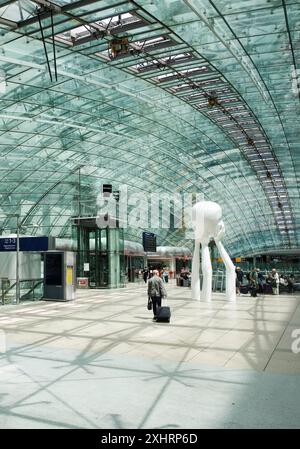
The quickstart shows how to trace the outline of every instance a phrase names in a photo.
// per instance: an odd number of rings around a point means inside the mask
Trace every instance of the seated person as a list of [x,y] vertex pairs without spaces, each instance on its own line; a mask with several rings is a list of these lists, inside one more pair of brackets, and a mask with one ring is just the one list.
[[287,282],[286,276],[280,276],[279,283],[283,286],[287,286],[288,284],[288,280]]
[[293,274],[291,274],[287,279],[288,292],[291,293],[295,290],[294,289],[295,279]]

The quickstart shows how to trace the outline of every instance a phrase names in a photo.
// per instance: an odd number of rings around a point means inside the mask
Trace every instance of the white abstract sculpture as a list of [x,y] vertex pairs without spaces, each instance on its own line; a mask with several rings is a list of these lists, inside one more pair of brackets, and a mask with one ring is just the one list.
[[194,231],[195,245],[192,263],[192,273],[191,286],[193,299],[200,300],[200,263],[199,252],[201,243],[202,275],[203,275],[202,290],[202,295],[207,301],[211,301],[212,289],[212,269],[208,244],[210,239],[214,239],[217,247],[226,267],[226,299],[233,301],[236,299],[236,281],[235,268],[221,241],[225,233],[225,227],[222,218],[222,209],[217,203],[203,200],[194,205],[192,211],[192,220]]

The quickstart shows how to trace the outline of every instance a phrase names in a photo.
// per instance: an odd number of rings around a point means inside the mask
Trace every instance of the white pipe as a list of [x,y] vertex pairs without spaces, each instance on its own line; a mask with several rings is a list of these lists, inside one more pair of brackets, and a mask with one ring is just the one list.
[[209,248],[207,243],[202,243],[202,251],[201,249],[202,257],[202,273],[203,277],[202,288],[202,298],[207,301],[211,301],[212,291],[212,268],[210,256]]
[[230,301],[236,301],[236,278],[235,267],[224,247],[221,241],[216,240],[215,242],[226,268],[226,299]]
[[200,295],[201,297],[200,288],[200,242],[196,240],[195,239],[194,254],[193,252],[192,266],[191,287],[192,295],[192,299],[201,301],[200,300]]

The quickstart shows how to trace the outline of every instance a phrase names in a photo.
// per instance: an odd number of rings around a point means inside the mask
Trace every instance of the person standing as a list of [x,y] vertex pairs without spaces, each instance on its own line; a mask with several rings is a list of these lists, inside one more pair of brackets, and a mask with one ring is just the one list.
[[167,269],[163,269],[162,276],[162,278],[163,282],[168,283],[169,275],[169,273]]
[[255,268],[253,268],[250,274],[250,288],[251,296],[256,297],[257,295],[258,277],[257,269]]
[[143,273],[143,278],[145,283],[147,283],[149,273],[147,268],[144,268]]
[[294,289],[294,287],[295,279],[293,274],[291,274],[288,278],[287,280],[288,284],[288,291],[289,293],[293,293]]
[[155,320],[157,315],[158,308],[161,307],[161,302],[163,297],[167,297],[167,293],[163,284],[162,280],[159,276],[159,274],[158,270],[153,270],[153,275],[148,281],[148,297],[150,297],[152,301],[153,307],[153,316],[154,314],[153,320]]
[[276,269],[274,268],[273,268],[271,273],[271,277],[273,293],[275,295],[279,295],[279,275]]
[[264,292],[264,286],[263,288],[264,282],[264,278],[263,273],[259,270],[261,269],[257,268],[258,282],[259,293],[263,294]]
[[243,275],[244,277],[243,271],[239,268],[241,267],[237,267],[236,270],[236,294],[240,295],[240,288],[242,284],[243,280]]
[[276,269],[274,268],[273,268],[270,274],[271,283],[272,287],[272,294],[274,295],[278,295],[279,293],[279,284],[280,282],[279,275]]

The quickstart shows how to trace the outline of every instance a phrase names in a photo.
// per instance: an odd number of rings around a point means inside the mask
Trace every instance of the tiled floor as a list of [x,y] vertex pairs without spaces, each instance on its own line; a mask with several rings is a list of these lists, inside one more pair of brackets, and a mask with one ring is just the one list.
[[161,428],[300,427],[300,353],[292,352],[292,344],[300,350],[293,332],[300,328],[300,315],[299,296],[238,297],[236,303],[227,303],[222,294],[214,294],[212,303],[191,301],[189,289],[168,285],[168,302],[172,310],[171,323],[155,323],[146,307],[145,284],[117,290],[79,291],[76,301],[71,303],[42,302],[0,307],[0,428],[40,427],[65,428],[82,427],[95,428]]

